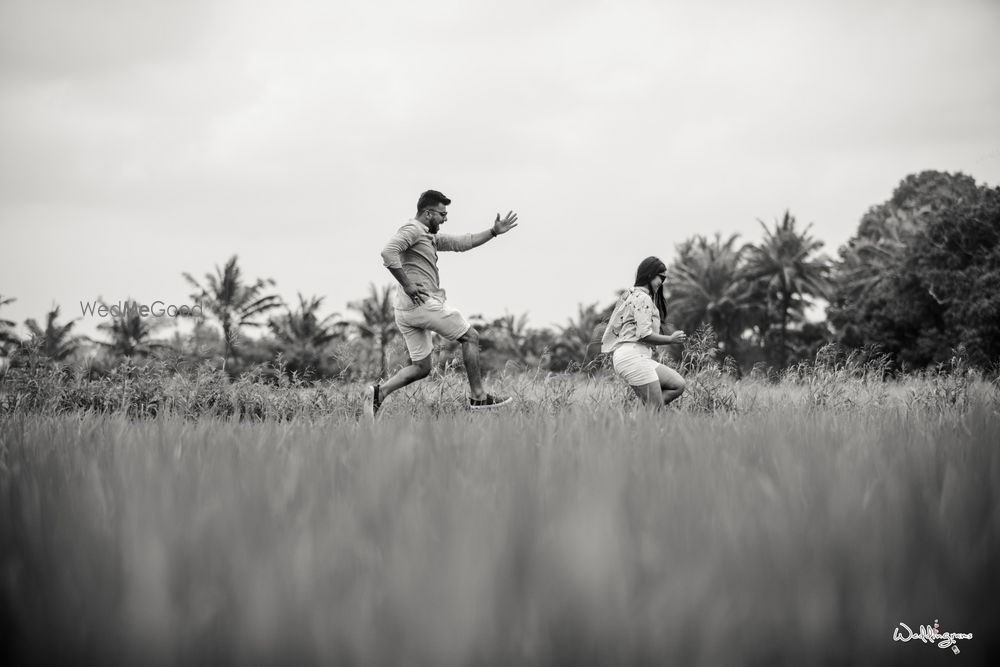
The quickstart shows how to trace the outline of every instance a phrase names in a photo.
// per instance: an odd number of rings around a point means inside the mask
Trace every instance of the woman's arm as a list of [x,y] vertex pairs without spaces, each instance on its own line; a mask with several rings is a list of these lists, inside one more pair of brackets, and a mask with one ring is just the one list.
[[641,338],[639,342],[649,345],[665,345],[685,342],[687,338],[686,334],[682,331],[675,331],[674,333],[667,335],[653,333]]

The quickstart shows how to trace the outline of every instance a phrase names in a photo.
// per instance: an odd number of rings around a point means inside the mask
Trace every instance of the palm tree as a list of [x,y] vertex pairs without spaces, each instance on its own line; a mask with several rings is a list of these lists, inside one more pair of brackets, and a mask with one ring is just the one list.
[[679,246],[678,260],[668,269],[667,287],[669,292],[668,307],[671,319],[679,328],[693,332],[705,322],[715,330],[724,354],[733,355],[741,333],[746,328],[751,307],[751,292],[741,273],[746,246],[737,247],[738,235],[733,235],[724,241],[718,233],[713,241],[699,235]]
[[489,328],[498,348],[507,353],[512,355],[521,363],[528,363],[528,356],[531,350],[527,344],[529,340],[529,331],[527,325],[528,317],[527,313],[517,316],[508,313],[492,322]]
[[32,318],[26,320],[25,324],[31,335],[31,341],[43,355],[54,361],[61,362],[72,356],[79,349],[81,342],[86,339],[81,336],[73,336],[71,332],[76,320],[61,325],[56,322],[59,316],[59,307],[55,306],[48,313],[46,317],[46,324],[44,329]]
[[[137,309],[126,309],[111,317],[110,321],[98,325],[97,329],[109,333],[110,342],[98,342],[113,355],[120,357],[148,357],[156,350],[170,347],[167,343],[152,340],[153,334],[164,326],[164,320],[157,317],[152,318],[142,317]],[[125,303],[132,303],[130,298]]]
[[362,339],[370,342],[373,351],[377,351],[379,359],[379,378],[385,378],[387,367],[387,352],[389,344],[399,333],[395,323],[395,313],[392,301],[392,285],[387,285],[382,288],[377,288],[374,283],[370,283],[370,293],[365,299],[348,303],[348,308],[360,314],[363,320],[355,325]]
[[215,275],[206,272],[204,286],[186,272],[182,275],[197,291],[190,296],[217,319],[222,327],[224,347],[224,364],[227,365],[230,357],[236,358],[236,350],[234,344],[243,327],[256,327],[262,324],[255,318],[283,304],[280,297],[272,294],[262,294],[265,289],[276,284],[273,279],[258,279],[252,284],[245,283],[237,263],[237,255],[233,255],[221,271],[217,265]]
[[286,313],[278,317],[272,317],[267,324],[275,338],[276,346],[286,361],[286,367],[289,372],[303,374],[321,369],[326,356],[325,351],[328,345],[334,341],[344,339],[347,323],[339,319],[339,315],[335,312],[321,319],[318,312],[324,298],[315,296],[308,300],[299,292],[299,306],[296,311],[286,308]]
[[758,220],[764,231],[764,240],[758,245],[747,246],[744,277],[766,290],[768,310],[776,315],[779,327],[778,346],[775,361],[780,368],[784,366],[787,351],[786,346],[789,316],[802,307],[803,299],[809,297],[827,298],[831,290],[830,273],[830,262],[825,256],[816,254],[824,243],[808,235],[811,224],[800,232],[796,228],[795,218],[786,210],[781,220],[776,220],[773,231],[762,221]]
[[584,364],[588,361],[588,349],[595,334],[595,330],[605,321],[609,313],[609,309],[598,310],[598,302],[586,306],[578,303],[578,312],[576,318],[569,318],[565,326],[556,325],[559,331],[558,339],[553,348],[554,355],[559,359],[556,370],[561,370],[573,363]]
[[[4,319],[0,319],[0,356],[7,356],[9,348],[15,346],[19,341],[14,332],[15,322]],[[0,294],[0,308],[13,303],[16,299],[12,297],[5,298]]]

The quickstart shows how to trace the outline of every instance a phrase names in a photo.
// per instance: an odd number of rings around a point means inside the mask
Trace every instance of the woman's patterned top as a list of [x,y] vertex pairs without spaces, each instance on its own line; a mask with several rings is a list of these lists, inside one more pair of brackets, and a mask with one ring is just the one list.
[[613,311],[601,342],[601,353],[612,352],[623,343],[638,343],[642,338],[660,332],[660,316],[648,291],[642,287],[631,287],[622,294]]

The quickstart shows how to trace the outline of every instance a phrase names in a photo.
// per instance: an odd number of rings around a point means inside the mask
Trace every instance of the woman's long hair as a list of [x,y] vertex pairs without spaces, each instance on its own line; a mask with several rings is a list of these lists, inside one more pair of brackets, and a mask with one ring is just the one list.
[[654,256],[650,256],[643,260],[637,268],[636,277],[634,285],[644,287],[649,290],[654,304],[659,312],[661,327],[666,321],[666,304],[663,292],[663,285],[654,293],[651,284],[652,280],[658,275],[666,272],[666,266],[661,260]]

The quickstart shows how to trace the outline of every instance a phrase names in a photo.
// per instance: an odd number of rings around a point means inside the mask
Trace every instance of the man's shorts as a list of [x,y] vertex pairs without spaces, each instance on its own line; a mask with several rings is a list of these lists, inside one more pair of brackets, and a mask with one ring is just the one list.
[[616,372],[631,386],[643,386],[659,380],[656,371],[659,363],[652,358],[653,350],[649,346],[638,343],[624,343],[615,349],[612,355],[613,366]]
[[420,305],[407,310],[395,309],[395,318],[398,329],[402,335],[412,362],[420,361],[430,355],[433,349],[431,333],[437,333],[447,339],[453,341],[463,336],[471,326],[465,319],[460,312],[447,306],[444,302],[435,297],[429,297]]

